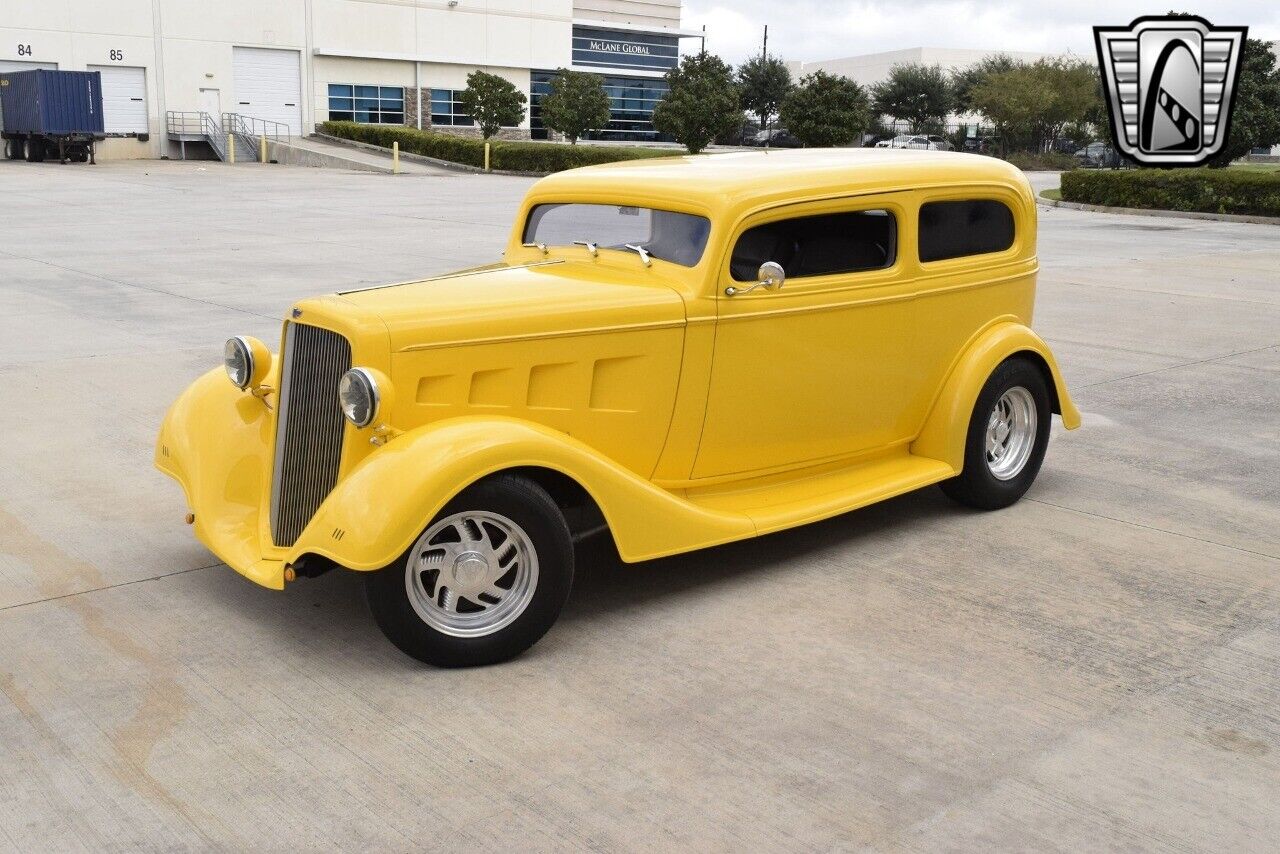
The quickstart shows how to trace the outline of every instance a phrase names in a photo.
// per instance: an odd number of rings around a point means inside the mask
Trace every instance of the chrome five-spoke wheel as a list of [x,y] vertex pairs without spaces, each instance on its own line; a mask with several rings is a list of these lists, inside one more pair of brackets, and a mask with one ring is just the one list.
[[1017,476],[1023,470],[1031,456],[1037,438],[1038,418],[1035,400],[1027,389],[1020,385],[1007,390],[996,402],[989,416],[986,429],[985,452],[987,465],[993,477],[1006,482]]
[[531,601],[538,582],[538,556],[527,533],[515,521],[495,512],[473,511],[454,514],[434,522],[418,540],[405,564],[405,583],[411,605],[423,621],[440,632],[457,637],[479,637],[496,632],[518,618]]

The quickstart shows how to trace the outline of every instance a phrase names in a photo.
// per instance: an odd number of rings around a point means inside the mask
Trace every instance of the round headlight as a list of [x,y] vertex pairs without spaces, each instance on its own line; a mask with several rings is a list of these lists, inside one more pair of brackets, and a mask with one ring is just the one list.
[[247,339],[241,335],[228,339],[224,347],[224,363],[227,374],[232,383],[242,390],[248,387],[254,375],[255,368],[253,351]]
[[379,405],[379,390],[372,373],[363,368],[354,368],[345,373],[339,382],[339,400],[343,415],[354,425],[359,428],[367,427],[376,417]]

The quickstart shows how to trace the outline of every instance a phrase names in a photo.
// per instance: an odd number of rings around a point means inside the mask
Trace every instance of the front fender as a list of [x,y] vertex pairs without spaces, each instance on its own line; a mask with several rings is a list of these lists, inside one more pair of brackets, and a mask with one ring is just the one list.
[[[262,511],[273,433],[273,419],[265,401],[238,389],[228,381],[223,368],[209,371],[189,386],[168,410],[156,441],[154,461],[157,468],[177,480],[194,515],[195,535],[227,564],[259,584],[276,589],[283,587],[283,554],[276,554],[262,542]],[[274,384],[279,365],[274,359],[267,382]]]
[[624,561],[649,559],[753,536],[757,531],[746,515],[706,510],[696,506],[621,467],[578,440],[549,428],[516,419],[463,417],[430,424],[400,435],[367,457],[336,485],[294,547],[290,561],[308,553],[323,556],[353,570],[376,570],[393,562],[410,546],[434,516],[465,487],[487,475],[512,468],[537,467],[558,471],[579,483],[598,504]]
[[1080,424],[1080,415],[1070,398],[1055,359],[1045,342],[1028,327],[1017,322],[1000,322],[981,333],[969,345],[948,376],[920,434],[911,447],[911,453],[947,462],[957,473],[963,469],[965,439],[976,400],[988,378],[999,364],[1014,354],[1027,353],[1036,357],[1047,374],[1052,394],[1055,398],[1055,411],[1060,414],[1064,427],[1075,430]]

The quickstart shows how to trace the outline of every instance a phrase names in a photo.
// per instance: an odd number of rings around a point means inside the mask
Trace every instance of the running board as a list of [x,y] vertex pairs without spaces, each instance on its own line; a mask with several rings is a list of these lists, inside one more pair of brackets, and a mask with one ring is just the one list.
[[842,468],[813,474],[780,478],[775,476],[686,491],[685,497],[690,503],[711,511],[742,514],[749,517],[761,534],[820,520],[865,506],[951,478],[958,472],[942,461],[901,452],[888,456],[881,456]]

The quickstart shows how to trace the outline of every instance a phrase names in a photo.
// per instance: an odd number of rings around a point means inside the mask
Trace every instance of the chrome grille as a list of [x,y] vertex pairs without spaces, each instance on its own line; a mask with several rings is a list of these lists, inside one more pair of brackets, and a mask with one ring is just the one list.
[[276,546],[288,546],[295,542],[336,483],[342,449],[344,421],[338,400],[338,385],[343,374],[351,368],[350,342],[337,333],[304,324],[290,323],[287,328],[283,355],[271,497],[271,532]]

